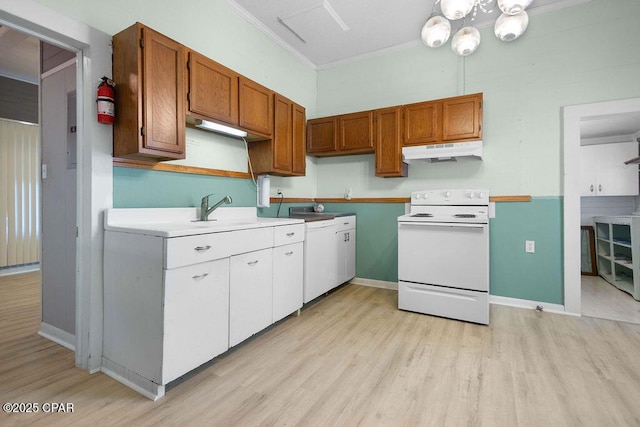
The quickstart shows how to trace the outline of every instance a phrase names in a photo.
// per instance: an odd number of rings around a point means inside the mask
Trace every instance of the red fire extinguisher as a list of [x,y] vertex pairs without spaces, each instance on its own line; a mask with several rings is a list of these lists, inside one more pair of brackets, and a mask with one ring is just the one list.
[[97,92],[97,118],[99,123],[108,124],[113,124],[115,116],[115,104],[114,100],[115,96],[115,82],[106,77],[103,77],[101,82],[98,87]]

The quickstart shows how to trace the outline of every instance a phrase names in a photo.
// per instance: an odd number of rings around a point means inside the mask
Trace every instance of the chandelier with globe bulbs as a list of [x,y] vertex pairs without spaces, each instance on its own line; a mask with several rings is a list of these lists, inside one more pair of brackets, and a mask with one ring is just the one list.
[[[446,43],[451,35],[451,21],[463,20],[460,28],[453,36],[451,42],[452,49],[457,55],[464,56],[470,55],[476,51],[481,41],[479,30],[471,25],[467,25],[468,21],[474,22],[479,10],[484,13],[492,13],[494,0],[436,0],[430,17],[425,24],[421,33],[421,37],[425,45],[436,48]],[[497,5],[502,13],[495,23],[494,31],[497,38],[506,42],[513,41],[522,35],[528,26],[528,15],[525,10],[534,0],[497,0]],[[434,13],[439,4],[441,14]]]

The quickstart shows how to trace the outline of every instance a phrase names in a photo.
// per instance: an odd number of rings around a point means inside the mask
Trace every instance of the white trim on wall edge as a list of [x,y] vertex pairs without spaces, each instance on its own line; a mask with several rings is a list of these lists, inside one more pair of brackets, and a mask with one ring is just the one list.
[[41,322],[41,327],[37,334],[64,347],[75,352],[75,343],[76,341],[75,336],[69,333],[51,325],[45,322]]
[[566,311],[564,306],[562,305],[545,302],[534,301],[521,299],[490,295],[489,300],[490,304],[494,304],[519,308],[531,309],[535,310],[538,306],[542,307],[543,311],[553,313],[574,316],[580,317],[580,314]]
[[372,279],[362,278],[356,277],[350,281],[350,283],[358,285],[387,289],[394,290],[398,290],[398,282],[392,282]]

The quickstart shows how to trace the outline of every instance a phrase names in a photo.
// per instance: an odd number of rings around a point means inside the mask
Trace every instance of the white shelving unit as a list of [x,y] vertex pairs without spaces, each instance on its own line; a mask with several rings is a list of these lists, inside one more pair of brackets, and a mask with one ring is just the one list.
[[596,259],[599,275],[619,289],[632,295],[634,299],[640,300],[640,216],[605,216],[601,217],[594,217],[596,248]]

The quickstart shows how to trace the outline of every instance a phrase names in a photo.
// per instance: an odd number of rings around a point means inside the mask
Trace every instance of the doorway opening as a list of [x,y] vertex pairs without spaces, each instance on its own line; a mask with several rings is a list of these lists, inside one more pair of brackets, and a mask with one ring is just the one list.
[[0,49],[5,53],[0,61],[0,81],[5,95],[0,103],[0,128],[3,136],[0,147],[6,167],[0,183],[0,209],[4,226],[1,233],[4,238],[0,243],[1,267],[0,273],[20,273],[40,269],[41,326],[38,334],[75,351],[76,294],[77,152],[76,53],[41,40],[37,37],[3,25],[0,29]]
[[[563,112],[564,120],[564,176],[563,180],[564,194],[563,206],[564,226],[563,236],[564,246],[564,299],[565,311],[575,315],[588,314],[583,312],[583,304],[588,312],[591,308],[588,301],[583,299],[581,271],[582,267],[581,252],[582,232],[580,227],[582,222],[589,222],[584,217],[629,215],[639,210],[637,194],[633,196],[620,196],[624,202],[619,206],[614,201],[619,199],[607,199],[606,190],[603,185],[601,200],[596,196],[583,196],[583,203],[580,196],[590,191],[590,184],[585,191],[582,183],[585,173],[595,168],[581,162],[581,149],[589,145],[583,136],[588,136],[588,127],[603,119],[601,125],[625,117],[640,117],[640,102],[640,98],[619,100],[565,107]],[[630,166],[634,170],[636,185],[638,178],[637,166]],[[637,143],[634,138],[631,142],[637,156]],[[603,137],[603,145],[616,142]],[[615,262],[616,250],[607,255]],[[601,283],[596,279],[586,279],[587,285],[591,282]],[[598,192],[600,183],[595,183],[594,192]],[[627,178],[627,181],[634,181],[634,178]],[[612,268],[617,268],[614,263]]]

